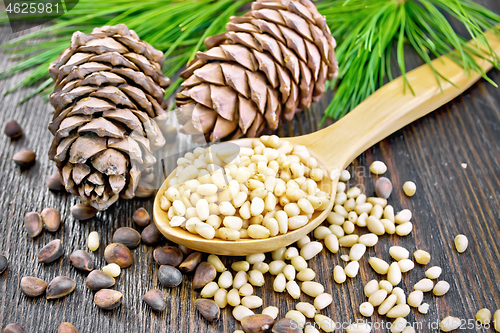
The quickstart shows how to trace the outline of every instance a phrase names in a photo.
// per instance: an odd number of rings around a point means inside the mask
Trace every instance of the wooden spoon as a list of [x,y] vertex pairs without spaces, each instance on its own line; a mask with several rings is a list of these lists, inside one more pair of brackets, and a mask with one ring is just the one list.
[[[404,94],[404,78],[400,77],[383,86],[339,121],[324,129],[304,136],[285,138],[290,142],[306,146],[319,163],[330,172],[336,170],[332,179],[326,176],[319,188],[332,194],[328,208],[324,211],[315,213],[310,221],[302,228],[280,235],[266,239],[242,239],[238,241],[227,241],[219,239],[208,240],[177,227],[170,227],[167,213],[160,208],[161,197],[168,186],[169,179],[173,177],[173,173],[167,178],[157,194],[154,204],[154,220],[158,228],[166,238],[176,243],[195,250],[214,254],[240,256],[256,253],[266,253],[290,245],[309,233],[322,223],[333,207],[340,171],[349,165],[354,159],[368,148],[400,129],[448,102],[459,95],[482,77],[474,71],[467,75],[460,66],[445,56],[432,61],[432,66],[457,87],[441,79],[441,90],[430,66],[426,64],[408,73],[407,77],[413,88],[415,95],[408,92]],[[493,50],[500,56],[500,41],[494,33],[486,32],[486,36]],[[494,66],[488,61],[475,56],[475,59],[486,72]],[[232,141],[241,146],[250,146],[252,138]],[[474,42],[469,40],[469,45],[474,48]]]

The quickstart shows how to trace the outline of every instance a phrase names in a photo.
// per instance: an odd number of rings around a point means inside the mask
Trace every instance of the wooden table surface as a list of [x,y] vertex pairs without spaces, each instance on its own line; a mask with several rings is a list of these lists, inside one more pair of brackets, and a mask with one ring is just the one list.
[[[427,292],[423,301],[430,304],[429,314],[424,315],[412,310],[407,321],[419,323],[418,332],[436,332],[439,321],[449,315],[471,321],[479,309],[486,307],[493,312],[500,307],[500,91],[481,80],[454,101],[399,131],[359,156],[350,168],[354,176],[348,186],[363,185],[368,195],[374,194],[374,183],[368,167],[373,160],[383,160],[388,166],[387,175],[395,186],[389,201],[397,211],[406,207],[413,212],[414,231],[407,237],[385,235],[362,259],[360,273],[340,286],[333,281],[332,272],[335,265],[341,263],[340,254],[348,253],[346,248],[333,256],[328,250],[308,263],[317,273],[316,280],[323,284],[335,301],[322,313],[341,323],[362,319],[357,306],[366,300],[362,287],[372,278],[382,279],[368,266],[367,259],[373,255],[390,261],[388,250],[391,245],[401,245],[413,252],[418,248],[430,252],[432,259],[428,266],[437,265],[444,269],[440,279],[450,282],[450,291],[443,297],[437,298]],[[47,177],[57,169],[46,155],[52,138],[47,128],[51,115],[51,107],[36,96],[22,105],[16,104],[33,90],[24,88],[3,97],[24,75],[20,74],[0,82],[0,124],[15,118],[24,129],[24,136],[15,142],[0,134],[0,252],[9,259],[9,268],[0,277],[0,330],[13,321],[32,333],[56,332],[59,324],[64,321],[72,322],[81,333],[142,332],[231,332],[241,327],[232,317],[230,307],[223,309],[219,322],[209,325],[194,309],[194,302],[200,295],[191,288],[191,276],[185,276],[181,286],[171,289],[160,286],[157,279],[158,269],[152,258],[153,247],[141,245],[133,251],[135,265],[123,270],[114,288],[124,294],[123,305],[110,313],[99,309],[93,303],[93,292],[85,288],[85,275],[70,266],[68,254],[77,249],[85,249],[87,235],[94,230],[99,232],[102,245],[97,252],[91,254],[98,269],[105,265],[103,254],[105,245],[110,243],[113,232],[121,226],[135,227],[131,217],[136,208],[144,207],[151,212],[152,199],[122,200],[90,221],[78,222],[70,216],[70,207],[80,201],[72,195],[50,192],[46,186]],[[65,275],[77,280],[76,290],[66,298],[48,301],[43,297],[32,299],[22,293],[19,286],[22,276],[35,276],[48,281],[59,275]],[[58,208],[63,215],[64,225],[56,234],[45,231],[35,239],[29,238],[23,226],[23,216],[30,211],[40,212],[47,207]],[[291,129],[283,128],[281,135],[305,133],[315,130],[327,101],[328,95],[309,112],[297,116]],[[280,307],[280,318],[297,303],[289,295],[272,292],[272,276],[267,274],[264,288],[256,288],[256,293],[264,299],[264,306],[274,305]],[[54,238],[61,238],[66,253],[63,258],[50,265],[39,264],[35,258],[39,249]],[[153,313],[142,301],[143,293],[152,288],[162,289],[167,301],[167,310],[159,314]],[[13,154],[24,149],[31,149],[37,153],[37,163],[30,169],[22,171],[11,161]],[[417,264],[414,270],[405,274],[401,287],[408,292],[417,281],[424,277],[425,268]],[[453,245],[454,238],[461,232],[469,238],[469,248],[464,254],[458,254]],[[400,188],[407,179],[417,183],[416,195],[408,199]],[[0,27],[0,44],[11,38],[10,27]],[[477,1],[500,13],[500,2],[482,0]],[[492,332],[493,329],[478,329],[464,326],[462,332]],[[420,64],[416,57],[409,56],[407,61],[412,69]],[[492,71],[490,77],[500,85],[500,72]],[[388,322],[386,317],[373,315],[371,322]],[[1,55],[0,64],[2,68],[9,65],[9,60]],[[227,264],[241,258],[223,258]],[[301,301],[313,301],[310,297],[302,295]],[[389,330],[380,328],[372,331],[385,332]]]

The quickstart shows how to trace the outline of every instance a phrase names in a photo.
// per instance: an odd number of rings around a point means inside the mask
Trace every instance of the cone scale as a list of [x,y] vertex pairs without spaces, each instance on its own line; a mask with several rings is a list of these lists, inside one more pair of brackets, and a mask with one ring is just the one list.
[[338,69],[334,50],[336,45],[324,18],[319,13],[313,3],[308,0],[260,0],[252,3],[252,9],[241,17],[232,17],[227,25],[225,33],[207,38],[205,42],[208,51],[198,53],[196,57],[181,75],[185,80],[182,84],[183,89],[177,95],[178,117],[183,125],[180,131],[187,134],[195,134],[204,133],[206,140],[211,142],[227,139],[235,139],[243,136],[256,137],[265,129],[276,130],[281,119],[289,121],[294,117],[295,113],[309,107],[311,103],[319,99],[325,88],[325,81],[335,78]]

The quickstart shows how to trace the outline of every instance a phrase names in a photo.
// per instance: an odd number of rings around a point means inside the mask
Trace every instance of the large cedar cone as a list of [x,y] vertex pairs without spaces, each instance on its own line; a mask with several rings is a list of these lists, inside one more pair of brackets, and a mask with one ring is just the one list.
[[189,134],[204,133],[207,141],[216,141],[220,139],[233,139],[243,136],[254,137],[260,134],[266,127],[274,131],[278,126],[280,119],[291,120],[296,112],[308,107],[312,101],[317,101],[325,88],[325,82],[335,77],[338,69],[334,51],[336,44],[327,25],[324,17],[320,15],[313,3],[308,0],[259,0],[252,3],[252,10],[241,17],[232,17],[226,27],[227,31],[220,35],[210,37],[205,40],[207,52],[199,52],[191,64],[181,75],[185,80],[182,85],[184,89],[176,96],[178,106],[191,106],[178,108],[178,118],[184,125],[180,131]]
[[164,76],[161,70],[164,59],[162,53],[140,39],[135,32],[122,24],[115,26],[106,26],[94,29],[90,35],[75,31],[70,45],[48,69],[55,83],[55,89],[50,98],[50,102],[55,109],[49,128],[54,137],[49,153],[49,158],[55,161],[61,173],[67,190],[98,209],[103,210],[115,202],[120,195],[128,200],[136,195],[151,195],[153,190],[145,190],[153,177],[152,168],[156,160],[152,153],[164,145],[165,140],[154,118],[166,116],[164,100],[164,88],[169,86],[170,80]]

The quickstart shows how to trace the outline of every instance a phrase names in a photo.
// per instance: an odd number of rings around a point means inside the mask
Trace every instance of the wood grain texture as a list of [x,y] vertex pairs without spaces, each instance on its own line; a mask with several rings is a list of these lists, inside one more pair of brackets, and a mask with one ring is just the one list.
[[[359,276],[339,286],[332,279],[333,266],[341,262],[339,254],[333,255],[326,251],[308,263],[317,273],[317,278],[333,296],[334,303],[322,312],[340,323],[361,319],[357,306],[364,301],[363,284],[374,278],[381,279],[367,264],[368,256],[376,256],[390,261],[388,250],[391,245],[402,245],[412,252],[417,248],[429,251],[432,257],[430,265],[439,265],[444,269],[441,278],[451,284],[450,292],[440,299],[426,293],[424,301],[430,304],[429,314],[410,313],[407,321],[423,323],[417,332],[437,332],[436,324],[448,314],[468,320],[473,319],[477,310],[487,306],[492,312],[500,307],[500,132],[500,91],[482,80],[462,95],[445,106],[399,131],[359,156],[349,168],[354,177],[348,184],[364,186],[367,194],[374,194],[374,179],[367,168],[373,160],[382,160],[389,166],[388,177],[393,181],[394,189],[390,202],[396,210],[408,208],[413,212],[414,231],[408,237],[382,236],[380,242],[363,257]],[[106,312],[99,309],[93,304],[93,293],[84,286],[85,276],[69,265],[69,254],[76,249],[84,249],[88,232],[95,230],[99,232],[102,246],[96,253],[91,254],[97,267],[104,266],[104,245],[110,243],[113,231],[122,226],[135,227],[131,217],[136,208],[144,207],[151,212],[153,201],[145,199],[122,200],[92,220],[80,223],[71,217],[69,210],[79,200],[68,194],[51,193],[45,186],[48,176],[57,169],[46,155],[52,137],[46,127],[51,117],[50,106],[37,97],[19,106],[18,102],[32,90],[24,89],[0,98],[0,125],[13,118],[21,124],[25,133],[21,139],[12,142],[6,135],[0,134],[0,250],[9,260],[9,268],[0,277],[0,330],[12,321],[23,326],[27,332],[56,332],[59,324],[65,320],[74,324],[81,333],[193,332],[232,332],[240,327],[232,317],[230,309],[225,309],[217,323],[208,325],[195,310],[194,303],[199,294],[191,289],[191,277],[185,277],[181,287],[172,289],[159,287],[156,268],[152,256],[153,247],[142,245],[132,251],[136,263],[123,271],[114,288],[124,293],[124,304],[116,311]],[[76,291],[64,299],[48,301],[43,298],[29,299],[20,291],[19,284],[22,276],[35,276],[48,281],[59,275],[65,275],[77,280]],[[59,208],[63,216],[64,226],[56,233],[44,232],[34,240],[28,237],[21,221],[28,211],[40,211],[47,207]],[[283,136],[305,134],[316,130],[330,96],[326,96],[309,111],[299,114],[291,124],[285,124],[278,133]],[[266,274],[266,288],[256,288],[256,294],[264,298],[264,306],[272,305],[280,307],[280,318],[297,303],[286,294],[277,294],[271,290],[272,277]],[[61,238],[65,249],[65,257],[49,265],[37,264],[36,255],[41,247],[55,238]],[[144,293],[151,288],[160,288],[167,298],[167,310],[159,314],[152,313],[141,300]],[[12,155],[24,149],[33,149],[37,154],[37,163],[30,169],[22,171],[11,161]],[[424,268],[418,265],[414,270],[404,275],[403,289],[411,292],[411,286],[424,276]],[[459,232],[468,236],[470,244],[465,254],[458,255],[453,246],[453,239]],[[405,196],[400,187],[407,179],[417,183],[417,193],[412,199]],[[0,82],[0,94],[5,93],[23,78],[21,74]],[[0,43],[11,38],[10,28],[0,27]],[[500,13],[500,3],[494,0],[479,2]],[[410,54],[407,60],[410,69],[421,64]],[[494,330],[466,328],[460,332],[491,332]],[[494,71],[489,74],[495,82],[500,83],[500,72]],[[382,322],[388,319],[374,315],[371,322]],[[10,62],[2,55],[0,65],[5,68]],[[226,264],[242,258],[224,258]],[[310,297],[302,295],[301,301],[311,301]],[[380,327],[376,332],[388,332]]]

